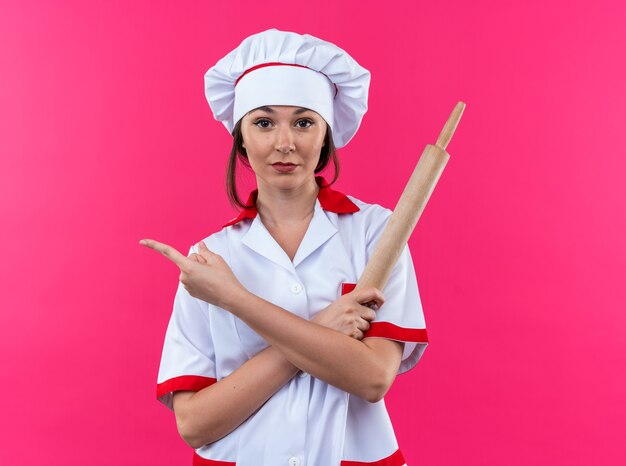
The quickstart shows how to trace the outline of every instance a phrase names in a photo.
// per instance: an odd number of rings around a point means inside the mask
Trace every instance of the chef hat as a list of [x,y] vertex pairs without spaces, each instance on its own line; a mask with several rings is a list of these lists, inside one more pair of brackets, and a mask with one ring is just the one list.
[[216,120],[222,121],[231,135],[236,123],[248,112],[263,105],[288,105],[308,108],[320,114],[331,128],[335,147],[339,148],[345,146],[355,134],[367,109],[367,100],[371,74],[342,49],[333,44],[307,34],[302,35],[273,28],[250,36],[207,71],[204,78],[206,97]]

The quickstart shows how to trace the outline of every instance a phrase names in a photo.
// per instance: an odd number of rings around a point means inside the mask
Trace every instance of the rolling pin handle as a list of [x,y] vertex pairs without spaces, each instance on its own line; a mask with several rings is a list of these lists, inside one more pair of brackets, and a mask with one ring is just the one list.
[[462,115],[465,107],[465,103],[459,101],[456,105],[443,128],[437,140],[436,145],[440,148],[445,151],[454,133]]

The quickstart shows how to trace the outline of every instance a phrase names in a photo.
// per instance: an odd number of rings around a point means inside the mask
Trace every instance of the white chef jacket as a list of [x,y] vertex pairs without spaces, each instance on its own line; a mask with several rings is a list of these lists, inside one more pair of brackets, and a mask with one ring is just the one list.
[[[263,225],[255,209],[245,209],[223,229],[203,240],[210,250],[222,256],[242,284],[251,292],[307,320],[353,287],[363,270],[392,212],[380,206],[366,203],[331,189],[322,178],[317,177],[321,187],[309,227],[292,262]],[[301,371],[271,397],[263,406],[230,434],[195,451],[193,465],[198,466],[356,466],[360,465],[401,466],[405,464],[383,401],[371,403]],[[198,391],[225,377],[267,346],[265,340],[241,320],[225,310],[190,296],[183,285],[179,284],[166,334],[157,382],[157,398],[172,410],[173,392],[179,390]],[[424,317],[410,251],[406,246],[383,291],[385,303],[377,312],[365,337],[379,337],[405,342],[399,373],[409,370],[418,362],[428,343]],[[250,197],[248,206],[256,200],[255,191]],[[189,254],[198,250],[193,245]]]

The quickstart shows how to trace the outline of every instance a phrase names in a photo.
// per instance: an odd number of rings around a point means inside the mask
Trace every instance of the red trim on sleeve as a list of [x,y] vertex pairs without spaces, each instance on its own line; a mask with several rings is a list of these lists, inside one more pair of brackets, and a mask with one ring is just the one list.
[[157,398],[174,391],[184,390],[199,391],[217,382],[215,378],[191,375],[186,375],[169,379],[157,385]]
[[399,448],[397,451],[388,457],[377,461],[371,462],[349,461],[341,461],[341,466],[398,466],[402,466],[405,464],[405,460]]
[[382,337],[394,340],[409,342],[417,342],[428,343],[427,329],[417,329],[400,327],[388,322],[372,322],[369,329],[364,333],[364,338],[373,337]]
[[194,451],[193,462],[193,466],[236,466],[236,462],[231,462],[215,460],[208,459],[204,458],[199,455]]
[[[372,337],[379,337],[408,342],[421,342],[426,343],[428,342],[428,338],[426,329],[417,329],[400,327],[394,324],[387,322],[371,322],[370,327],[365,333],[363,338]],[[344,295],[350,292],[356,288],[356,284],[348,283],[342,283],[341,295]]]

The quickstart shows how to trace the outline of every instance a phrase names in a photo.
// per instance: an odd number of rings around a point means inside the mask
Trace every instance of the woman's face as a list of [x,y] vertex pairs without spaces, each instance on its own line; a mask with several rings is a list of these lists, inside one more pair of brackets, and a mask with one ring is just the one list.
[[305,108],[293,106],[264,106],[251,111],[242,118],[241,128],[243,140],[243,146],[246,150],[250,165],[256,175],[259,185],[263,184],[282,189],[292,189],[314,180],[314,171],[318,164],[328,124],[318,113]]

